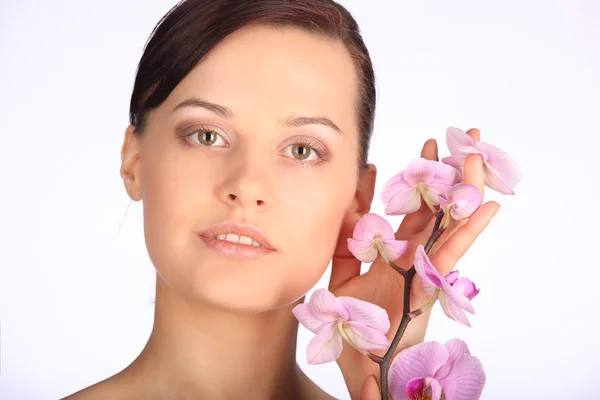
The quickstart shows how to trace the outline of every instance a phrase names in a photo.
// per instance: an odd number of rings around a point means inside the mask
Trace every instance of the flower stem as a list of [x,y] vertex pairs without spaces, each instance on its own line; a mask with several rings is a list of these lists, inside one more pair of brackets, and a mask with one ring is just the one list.
[[423,306],[416,310],[410,312],[409,315],[412,319],[420,315],[426,311],[433,306],[433,305],[437,300],[439,296],[440,290],[439,288],[436,288],[433,295],[429,301]]
[[389,262],[388,264],[401,275],[404,276],[405,276],[407,271],[406,271],[402,269],[394,263],[393,262]]
[[372,353],[368,352],[367,355],[370,359],[377,363],[380,363],[384,361],[383,357],[378,356]]
[[376,246],[378,249],[379,253],[385,262],[389,265],[395,270],[403,276],[404,276],[406,272],[394,263],[390,261],[386,254],[384,250],[383,245],[380,239],[376,239],[375,242]]
[[[380,362],[374,359],[375,362],[378,362],[380,367],[381,387],[382,400],[388,400],[388,374],[389,364],[400,341],[409,323],[416,315],[413,316],[410,310],[410,298],[412,279],[416,273],[414,265],[402,274],[404,278],[403,309],[403,315],[397,331],[388,349]],[[431,248],[443,233],[445,228],[440,229],[440,224],[444,215],[443,209],[436,212],[436,218],[432,232],[428,241],[424,248],[427,254]],[[435,293],[433,298],[437,297]]]

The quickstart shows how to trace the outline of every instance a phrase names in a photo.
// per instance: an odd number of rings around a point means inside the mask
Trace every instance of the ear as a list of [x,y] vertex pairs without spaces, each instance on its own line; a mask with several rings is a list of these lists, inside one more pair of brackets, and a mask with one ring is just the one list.
[[130,198],[134,201],[141,201],[141,192],[140,188],[141,184],[141,173],[139,161],[139,150],[140,138],[133,133],[135,128],[133,125],[129,125],[126,130],[124,140],[121,151],[121,156],[122,164],[120,170],[120,174],[123,179],[126,190]]
[[356,193],[351,206],[349,212],[357,214],[361,216],[369,212],[370,210],[374,195],[377,171],[375,164],[368,164],[367,169],[359,172],[359,175]]

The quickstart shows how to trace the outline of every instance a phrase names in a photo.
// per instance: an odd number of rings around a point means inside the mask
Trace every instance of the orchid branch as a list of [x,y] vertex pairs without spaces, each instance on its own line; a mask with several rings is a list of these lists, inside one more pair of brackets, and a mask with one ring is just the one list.
[[[410,296],[412,279],[416,273],[414,265],[402,275],[405,279],[403,298],[403,316],[398,329],[394,337],[390,346],[379,364],[380,368],[381,386],[382,400],[388,400],[388,374],[389,364],[400,341],[409,323],[417,315],[412,315],[410,308]],[[425,247],[426,254],[444,232],[445,228],[440,229],[441,222],[445,213],[441,210],[436,213],[436,220],[429,239]]]

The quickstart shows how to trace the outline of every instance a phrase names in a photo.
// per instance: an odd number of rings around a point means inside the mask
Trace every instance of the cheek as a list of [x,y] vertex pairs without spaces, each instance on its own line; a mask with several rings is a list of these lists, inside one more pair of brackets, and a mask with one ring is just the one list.
[[285,303],[292,302],[305,295],[321,278],[330,262],[338,243],[340,229],[347,210],[352,201],[356,183],[348,181],[335,184],[331,182],[320,186],[313,192],[293,197],[286,196],[286,203],[294,205],[288,209],[290,213],[287,219],[286,229],[288,230],[293,241],[289,247],[290,254],[285,287],[282,292],[286,296],[281,300]]
[[143,165],[143,176],[148,177],[143,181],[142,188],[144,226],[144,232],[147,249],[151,260],[157,270],[165,280],[172,282],[186,272],[176,267],[184,263],[184,250],[188,248],[195,238],[194,234],[204,222],[201,218],[206,219],[206,209],[211,191],[197,189],[208,186],[206,179],[193,173],[193,168],[187,168],[181,163],[171,161],[167,158],[155,158]]

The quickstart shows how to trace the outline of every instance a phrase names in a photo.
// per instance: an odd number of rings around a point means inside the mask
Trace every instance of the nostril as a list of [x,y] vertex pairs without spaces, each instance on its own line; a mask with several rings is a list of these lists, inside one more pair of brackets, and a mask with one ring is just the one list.
[[236,195],[230,194],[229,196],[231,200],[235,200],[237,196]]

